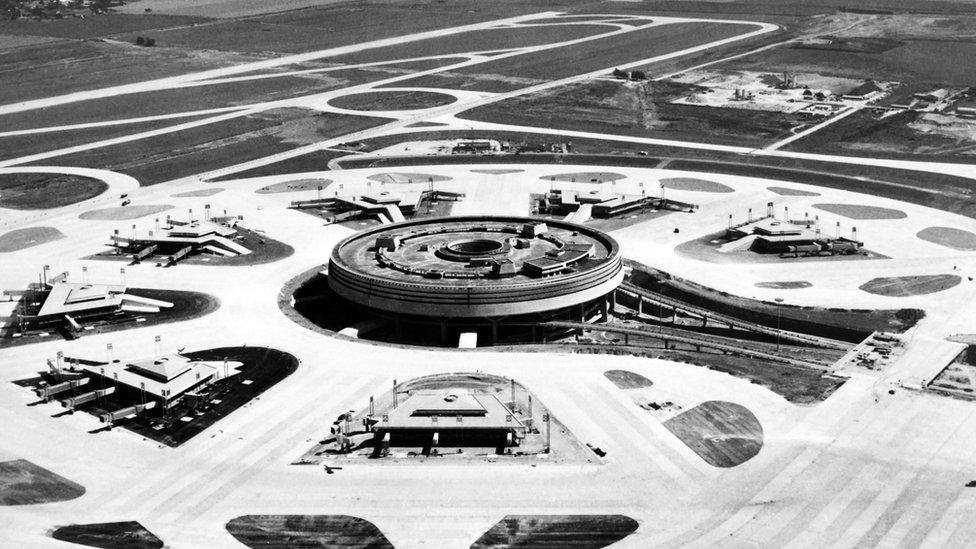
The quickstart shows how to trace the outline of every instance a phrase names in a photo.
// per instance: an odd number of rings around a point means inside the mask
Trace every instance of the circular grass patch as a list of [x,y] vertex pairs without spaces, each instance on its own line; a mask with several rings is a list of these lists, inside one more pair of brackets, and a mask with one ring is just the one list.
[[955,286],[961,282],[961,276],[947,274],[938,275],[922,275],[895,277],[881,277],[873,279],[860,286],[861,290],[872,294],[890,297],[905,297],[930,294],[946,290]]
[[42,173],[2,173],[0,177],[0,208],[27,210],[49,209],[66,206],[96,197],[107,190],[109,185],[98,179],[74,175]]
[[374,91],[337,97],[328,102],[331,106],[343,109],[365,111],[383,111],[416,110],[448,105],[457,101],[453,95],[423,91]]
[[883,220],[902,219],[907,217],[906,213],[900,210],[875,206],[854,204],[824,203],[812,205],[815,208],[855,220]]
[[665,178],[660,180],[661,184],[667,189],[683,191],[718,193],[733,193],[734,189],[726,185],[711,181],[702,179],[681,177],[675,178]]
[[54,227],[28,227],[30,228],[17,229],[0,235],[0,253],[5,253],[17,251],[40,245],[49,242],[65,238],[64,234]]
[[971,232],[959,229],[947,227],[928,227],[917,233],[919,239],[940,245],[949,248],[962,251],[976,251],[976,234]]
[[812,197],[821,195],[819,193],[807,191],[785,187],[771,186],[766,189],[779,195],[784,196],[808,196]]
[[164,205],[133,205],[92,210],[84,212],[79,215],[79,219],[86,220],[131,220],[166,211],[173,209],[175,206],[162,204]]

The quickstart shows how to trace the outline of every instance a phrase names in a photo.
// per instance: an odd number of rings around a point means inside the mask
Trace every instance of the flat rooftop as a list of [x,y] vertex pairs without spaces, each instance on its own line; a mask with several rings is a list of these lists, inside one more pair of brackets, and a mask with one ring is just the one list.
[[524,424],[493,394],[471,393],[456,391],[415,393],[388,414],[389,422],[381,423],[379,427],[385,429],[507,429],[524,428]]
[[[599,268],[610,255],[612,240],[595,231],[563,225],[553,220],[547,220],[547,231],[539,236],[523,236],[521,232],[524,222],[493,220],[459,221],[449,219],[431,221],[409,226],[382,226],[355,236],[337,246],[335,253],[343,264],[361,273],[394,281],[414,281],[430,283],[431,279],[423,277],[423,271],[458,272],[462,271],[471,275],[467,278],[437,278],[437,284],[469,287],[488,286],[534,281],[539,279],[521,271],[501,282],[497,279],[487,276],[491,271],[491,265],[478,266],[444,257],[436,252],[446,246],[462,245],[466,242],[496,242],[499,252],[485,251],[484,257],[495,260],[508,259],[519,269],[530,261],[541,261],[544,265],[555,261],[564,262],[565,258],[546,258],[548,254],[561,248],[568,252],[585,248],[590,251],[582,261],[573,265],[576,272]],[[385,259],[404,268],[398,269],[383,265],[377,259],[374,246],[377,238],[399,236],[402,243],[396,250],[386,250]],[[521,239],[523,244],[516,246],[513,239]],[[413,272],[404,272],[407,266]]]
[[[83,369],[93,374],[102,375],[108,378],[117,378],[119,383],[139,389],[144,386],[146,393],[162,399],[164,390],[168,391],[167,398],[173,398],[184,393],[201,382],[222,375],[223,362],[213,362],[193,361],[181,355],[172,354],[126,362],[118,361],[105,364],[81,366]],[[229,363],[229,374],[236,373],[240,362]]]
[[46,316],[68,314],[103,308],[121,306],[126,289],[125,285],[115,285],[57,282],[52,285],[50,292],[41,307],[38,316]]

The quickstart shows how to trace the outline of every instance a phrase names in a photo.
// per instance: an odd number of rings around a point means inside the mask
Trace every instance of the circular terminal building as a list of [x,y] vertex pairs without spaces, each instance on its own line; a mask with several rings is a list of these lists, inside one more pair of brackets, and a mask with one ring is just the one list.
[[342,241],[333,250],[328,269],[328,286],[337,296],[380,317],[391,320],[397,333],[406,328],[439,326],[442,341],[457,333],[463,338],[498,341],[500,328],[504,339],[546,338],[546,334],[569,327],[556,321],[586,322],[597,315],[605,318],[623,274],[619,246],[610,236],[587,227],[560,221],[515,217],[495,217],[471,216],[410,221],[368,229]]

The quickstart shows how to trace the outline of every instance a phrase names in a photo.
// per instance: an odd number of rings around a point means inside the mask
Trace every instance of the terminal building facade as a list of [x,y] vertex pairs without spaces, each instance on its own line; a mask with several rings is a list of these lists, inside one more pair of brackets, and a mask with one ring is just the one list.
[[404,222],[366,230],[337,244],[329,261],[328,280],[331,291],[344,301],[389,321],[398,333],[405,328],[439,329],[443,343],[457,335],[462,346],[475,340],[494,344],[507,337],[542,339],[554,328],[550,321],[562,320],[579,322],[606,316],[613,304],[614,292],[624,277],[618,243],[603,232],[567,222],[516,217],[476,217],[472,216]]

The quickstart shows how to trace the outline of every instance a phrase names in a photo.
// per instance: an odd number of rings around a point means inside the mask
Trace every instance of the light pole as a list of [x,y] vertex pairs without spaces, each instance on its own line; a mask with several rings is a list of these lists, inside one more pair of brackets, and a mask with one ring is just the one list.
[[776,311],[777,309],[777,323],[776,350],[779,351],[780,343],[780,334],[781,312],[781,304],[784,298],[778,297],[774,299],[777,303]]

